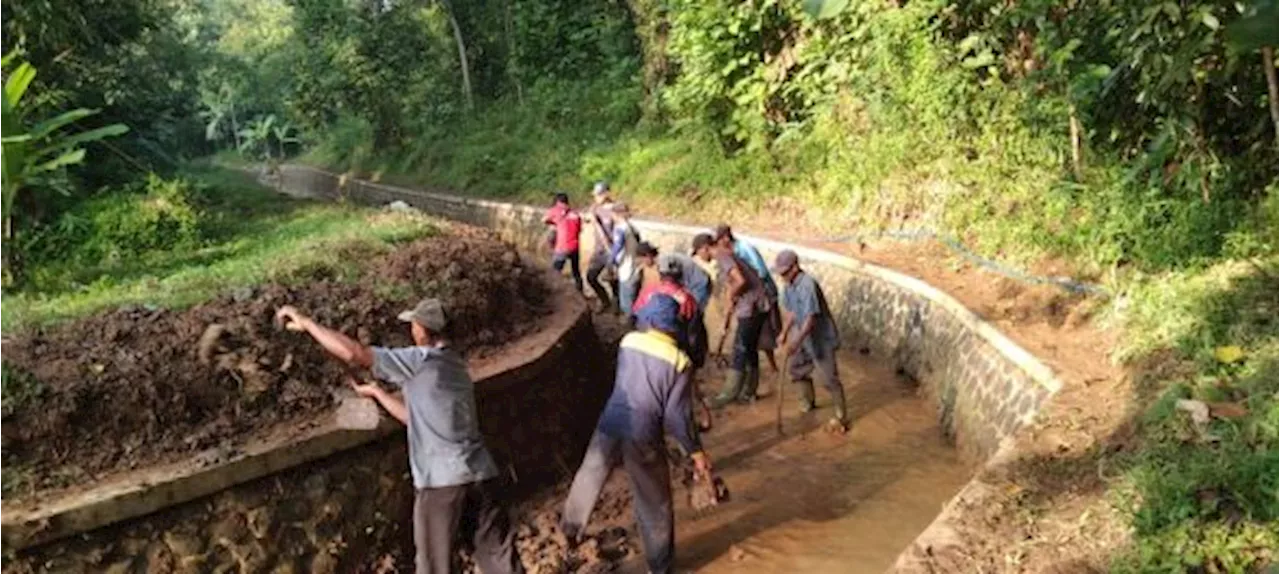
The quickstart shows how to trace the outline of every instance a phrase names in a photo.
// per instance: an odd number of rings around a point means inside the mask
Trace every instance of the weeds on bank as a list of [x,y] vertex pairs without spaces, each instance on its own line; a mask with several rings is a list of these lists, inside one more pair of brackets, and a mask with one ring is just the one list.
[[[1121,456],[1126,472],[1113,490],[1120,507],[1133,511],[1133,544],[1114,560],[1115,570],[1125,572],[1204,570],[1222,572],[1243,572],[1274,562],[1277,556],[1277,478],[1280,408],[1277,398],[1278,362],[1277,315],[1277,262],[1274,257],[1264,260],[1226,262],[1198,273],[1176,274],[1163,281],[1145,283],[1133,290],[1128,326],[1129,342],[1121,352],[1140,365],[1137,404],[1150,406],[1138,417],[1137,443]],[[1208,425],[1196,424],[1188,413],[1175,407],[1180,398],[1209,403],[1212,415]]]
[[[336,204],[292,200],[261,187],[242,173],[212,167],[194,167],[169,186],[168,204],[184,203],[189,225],[175,226],[141,214],[158,199],[146,190],[116,191],[62,216],[65,244],[49,244],[41,256],[28,263],[29,281],[5,296],[4,331],[75,317],[126,304],[180,307],[206,300],[227,289],[269,281],[295,282],[321,275],[343,277],[343,270],[395,244],[436,233],[436,228],[424,218],[407,216],[384,217],[371,210]],[[74,233],[67,233],[65,227],[81,225]]]

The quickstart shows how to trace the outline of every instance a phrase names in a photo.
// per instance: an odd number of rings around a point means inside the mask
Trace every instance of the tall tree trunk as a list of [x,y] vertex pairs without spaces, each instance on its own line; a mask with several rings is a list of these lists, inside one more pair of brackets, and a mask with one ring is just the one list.
[[461,67],[462,85],[465,99],[466,109],[471,110],[473,107],[473,100],[472,91],[469,74],[469,66],[466,51],[466,47],[460,26],[450,4],[445,0],[440,0],[445,9],[453,31],[459,54],[459,58]]
[[1280,103],[1280,94],[1277,85],[1277,73],[1272,46],[1263,46],[1262,52],[1264,67],[1264,72],[1266,76],[1269,101],[1269,109],[1273,122],[1273,126],[1277,140],[1278,145],[1280,145],[1280,109],[1278,109],[1278,103]]

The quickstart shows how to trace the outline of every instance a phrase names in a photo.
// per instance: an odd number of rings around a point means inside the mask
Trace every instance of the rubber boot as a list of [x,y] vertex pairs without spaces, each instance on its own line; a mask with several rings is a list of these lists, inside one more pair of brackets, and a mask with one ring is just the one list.
[[816,408],[816,400],[814,388],[812,380],[807,379],[803,379],[795,382],[799,389],[799,410],[801,414],[809,413]]
[[759,369],[749,369],[744,372],[743,379],[743,387],[738,397],[738,401],[743,403],[750,404],[756,400],[759,383]]
[[719,394],[709,402],[712,409],[719,409],[734,401],[742,389],[744,377],[743,372],[735,370],[728,370],[726,373],[726,379]]

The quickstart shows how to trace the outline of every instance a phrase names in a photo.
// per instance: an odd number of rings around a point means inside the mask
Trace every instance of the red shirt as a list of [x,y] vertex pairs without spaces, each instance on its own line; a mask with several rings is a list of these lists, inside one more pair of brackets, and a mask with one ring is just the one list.
[[662,280],[655,284],[650,285],[642,289],[633,306],[632,313],[638,313],[653,295],[660,294],[672,297],[679,305],[679,318],[686,322],[693,320],[698,308],[696,300],[688,290],[678,283]]
[[554,224],[556,229],[556,239],[554,249],[556,253],[571,253],[579,250],[579,237],[582,225],[581,216],[566,205],[558,204],[549,208],[544,219],[544,223]]

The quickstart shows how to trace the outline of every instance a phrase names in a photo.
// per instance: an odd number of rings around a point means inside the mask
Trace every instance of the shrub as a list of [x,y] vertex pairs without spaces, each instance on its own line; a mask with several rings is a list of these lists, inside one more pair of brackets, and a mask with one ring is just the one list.
[[178,250],[196,248],[202,243],[203,214],[199,208],[200,193],[189,181],[182,179],[168,179],[152,174],[143,182],[108,191],[63,213],[50,225],[42,229],[32,240],[29,263],[32,267],[74,265],[98,267],[159,250]]

